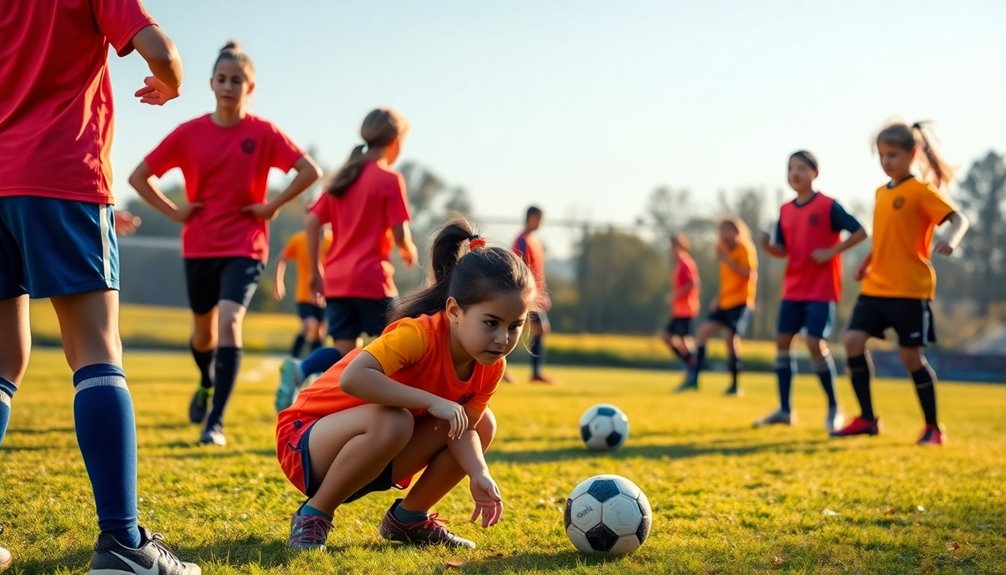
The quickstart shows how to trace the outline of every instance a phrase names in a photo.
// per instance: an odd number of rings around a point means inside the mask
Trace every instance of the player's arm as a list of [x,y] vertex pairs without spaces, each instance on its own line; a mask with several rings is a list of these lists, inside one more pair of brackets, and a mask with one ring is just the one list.
[[781,225],[781,220],[775,224],[775,233],[776,241],[773,243],[771,235],[768,231],[763,231],[760,235],[760,247],[771,256],[778,258],[784,258],[788,257],[788,253],[786,249],[786,244]]
[[189,219],[193,213],[202,207],[202,203],[189,203],[180,207],[176,205],[160,191],[153,181],[154,176],[146,161],[142,161],[136,168],[130,176],[128,181],[141,197],[153,207],[168,218],[178,223],[183,223]]
[[466,407],[465,411],[470,425],[459,438],[447,442],[448,449],[470,480],[470,488],[475,505],[472,522],[482,515],[482,527],[489,527],[498,523],[503,511],[502,499],[498,487],[492,478],[483,454],[481,440],[475,429],[485,410]]
[[867,273],[872,262],[872,250],[867,254],[859,265],[854,275],[854,279],[857,281],[861,281]]
[[155,25],[150,25],[140,30],[133,38],[131,42],[133,47],[147,63],[152,75],[144,80],[145,87],[137,91],[135,95],[143,103],[154,105],[162,105],[168,101],[179,96],[181,86],[183,78],[183,69],[181,60],[173,41]]
[[312,273],[310,281],[310,285],[313,292],[317,296],[324,297],[324,275],[323,264],[320,259],[320,248],[322,232],[322,225],[318,217],[315,213],[308,211],[305,217],[306,239],[308,259],[312,264]]
[[741,264],[731,259],[727,253],[720,253],[720,261],[723,263],[736,274],[744,278],[748,278],[751,273],[751,268]]
[[259,204],[253,204],[242,209],[242,212],[249,213],[259,218],[267,220],[273,219],[282,207],[305,191],[323,175],[321,169],[309,155],[304,154],[294,163],[293,168],[298,173],[295,177],[281,194],[269,201]]
[[418,258],[418,251],[416,246],[413,241],[410,227],[407,221],[392,226],[392,234],[396,245],[405,264],[410,267],[414,265]]
[[968,218],[959,212],[953,211],[943,221],[950,224],[944,237],[936,241],[934,245],[934,252],[943,255],[951,255],[959,245],[970,226]]
[[274,294],[276,301],[282,301],[285,296],[285,285],[286,259],[282,257],[278,262],[276,268],[275,275]]

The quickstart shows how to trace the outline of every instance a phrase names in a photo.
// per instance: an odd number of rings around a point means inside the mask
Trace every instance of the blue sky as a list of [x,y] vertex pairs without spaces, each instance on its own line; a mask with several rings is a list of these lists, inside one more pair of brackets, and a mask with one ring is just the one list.
[[519,216],[528,203],[535,202],[557,217],[574,215],[627,223],[640,214],[651,189],[660,184],[690,188],[697,199],[711,206],[718,191],[750,185],[784,189],[788,153],[804,147],[817,153],[822,169],[819,187],[847,201],[868,201],[884,176],[871,150],[871,136],[887,118],[932,119],[948,159],[964,168],[990,148],[1006,153],[1006,76],[1001,71],[1006,55],[1006,3],[998,0],[849,2],[510,0],[496,2],[388,0],[266,2],[257,0],[189,2],[148,0],[144,4],[179,47],[187,71],[183,97],[158,110],[142,106],[130,97],[145,73],[142,59],[112,57],[118,116],[113,158],[118,196],[132,196],[125,179],[137,162],[179,123],[214,109],[208,81],[217,50],[231,37],[240,41],[258,69],[252,112],[275,122],[303,147],[312,146],[323,165],[337,165],[358,141],[359,122],[373,105],[391,105],[403,111],[413,124],[402,158],[416,160],[471,192],[478,215]]

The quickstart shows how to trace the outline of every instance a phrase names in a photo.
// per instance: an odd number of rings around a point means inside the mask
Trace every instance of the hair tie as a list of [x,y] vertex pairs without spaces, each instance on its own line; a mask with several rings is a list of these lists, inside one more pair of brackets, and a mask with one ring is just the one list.
[[469,251],[474,251],[474,250],[486,247],[486,240],[477,234],[474,234],[468,237],[469,245]]

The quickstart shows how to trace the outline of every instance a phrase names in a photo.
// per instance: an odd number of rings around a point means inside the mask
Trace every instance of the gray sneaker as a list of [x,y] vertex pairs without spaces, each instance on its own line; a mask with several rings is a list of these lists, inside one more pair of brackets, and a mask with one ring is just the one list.
[[91,562],[90,575],[201,575],[201,568],[193,563],[182,562],[163,543],[163,538],[160,534],[152,533],[141,527],[141,545],[135,549],[124,546],[110,534],[104,533],[99,536]]
[[329,532],[332,528],[332,523],[323,517],[302,515],[295,514],[291,521],[291,529],[288,541],[288,547],[297,550],[325,550],[325,545]]
[[280,368],[280,383],[276,393],[275,405],[277,412],[281,411],[287,408],[291,405],[296,394],[303,384],[304,377],[301,368],[301,360],[291,357],[285,358]]
[[200,436],[199,443],[203,445],[213,445],[223,447],[227,445],[226,437],[223,432],[221,425],[218,424],[204,430]]
[[771,425],[792,425],[794,418],[791,412],[778,409],[754,423],[754,427],[759,427]]
[[841,429],[844,424],[844,417],[840,409],[837,407],[830,408],[824,422],[825,429],[829,434],[839,429]]

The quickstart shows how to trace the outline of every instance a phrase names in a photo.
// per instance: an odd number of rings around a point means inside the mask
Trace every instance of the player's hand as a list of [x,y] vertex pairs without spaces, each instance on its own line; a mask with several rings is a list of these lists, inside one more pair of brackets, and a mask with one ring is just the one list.
[[414,243],[410,242],[408,246],[399,248],[399,253],[401,258],[407,267],[413,267],[418,259],[418,250]]
[[945,256],[949,256],[954,252],[954,247],[950,245],[950,243],[942,239],[938,239],[940,240],[935,241],[933,248],[933,253]]
[[249,205],[242,208],[241,212],[256,217],[256,218],[269,221],[275,219],[278,213],[278,211],[270,202]]
[[281,283],[276,283],[275,285],[274,296],[276,301],[282,301],[285,296],[285,285]]
[[178,223],[185,223],[199,210],[203,207],[203,203],[190,203],[176,208],[175,213],[172,220]]
[[144,79],[145,86],[134,93],[135,97],[139,98],[140,102],[146,104],[160,106],[173,99],[179,96],[179,87],[171,87],[154,76],[149,76]]
[[858,265],[854,275],[854,281],[861,281],[864,279],[867,272],[869,268],[870,263],[868,259],[865,259]]
[[321,274],[316,270],[313,271],[310,281],[310,289],[322,306],[324,305],[324,290],[325,292],[324,280]]
[[475,506],[471,521],[475,522],[481,514],[483,528],[491,527],[498,523],[503,513],[503,502],[497,485],[489,474],[472,477],[470,481],[470,489]]
[[463,407],[455,402],[439,398],[428,409],[429,414],[443,421],[436,424],[434,430],[439,429],[441,425],[449,424],[448,435],[448,439],[455,440],[461,437],[468,427],[468,420],[467,415]]
[[771,236],[767,231],[762,231],[759,238],[760,240],[760,244],[764,251],[770,251],[771,245]]
[[115,211],[114,215],[115,221],[115,231],[118,236],[127,236],[133,234],[142,225],[142,219],[127,211]]
[[815,250],[811,253],[811,257],[815,262],[819,264],[823,264],[828,262],[833,259],[835,255],[833,251],[829,248],[820,248]]

